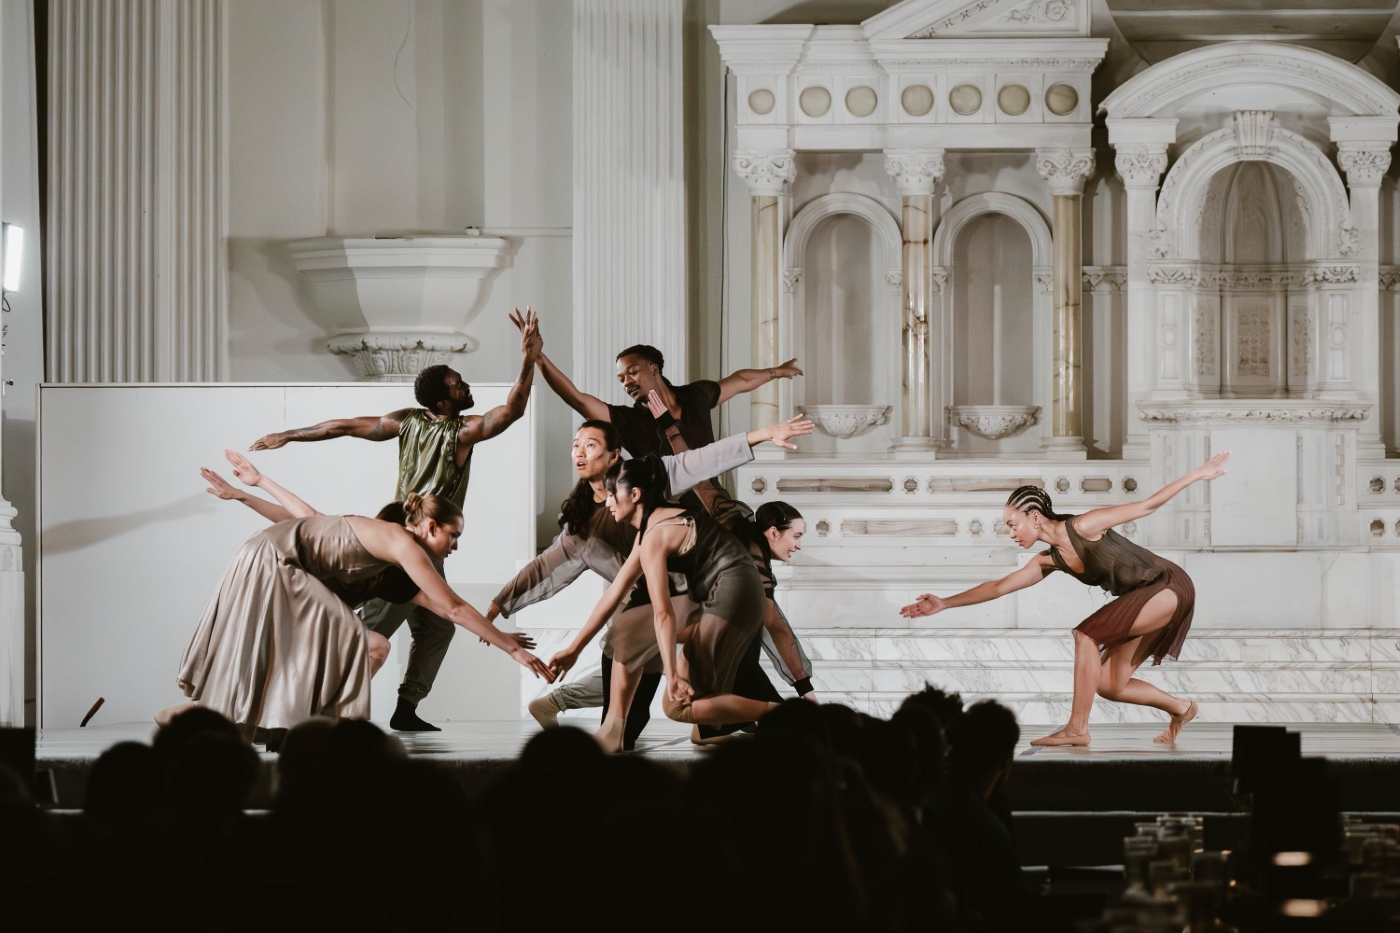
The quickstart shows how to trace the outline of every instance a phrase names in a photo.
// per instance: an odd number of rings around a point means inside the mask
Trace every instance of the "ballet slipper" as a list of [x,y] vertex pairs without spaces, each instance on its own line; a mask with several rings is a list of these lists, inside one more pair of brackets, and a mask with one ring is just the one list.
[[592,735],[607,754],[623,752],[625,725],[625,719],[609,715],[605,719],[601,727]]
[[171,721],[182,713],[199,705],[193,701],[186,701],[163,709],[155,714],[155,721],[159,727],[164,728],[170,725]]
[[1079,733],[1071,732],[1067,727],[1050,735],[1030,741],[1031,746],[1089,746],[1091,738],[1088,731]]
[[1195,719],[1198,713],[1198,705],[1194,702],[1190,702],[1187,709],[1179,716],[1172,716],[1167,728],[1152,741],[1163,744],[1173,744],[1184,725]]
[[559,727],[558,716],[562,711],[552,693],[532,700],[527,706],[528,711],[544,730],[553,729]]

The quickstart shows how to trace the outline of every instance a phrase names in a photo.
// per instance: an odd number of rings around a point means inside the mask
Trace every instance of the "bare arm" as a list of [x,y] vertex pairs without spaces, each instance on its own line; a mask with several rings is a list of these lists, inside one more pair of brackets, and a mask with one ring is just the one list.
[[1165,486],[1144,500],[1091,510],[1074,519],[1074,528],[1081,536],[1095,541],[1110,528],[1151,515],[1189,486],[1198,481],[1209,481],[1228,472],[1222,467],[1231,455],[1232,451],[1223,451],[1213,456],[1205,463]]
[[199,472],[210,485],[205,490],[211,494],[223,500],[239,501],[272,523],[288,520],[293,517],[285,508],[277,504],[237,489],[227,482],[217,473],[203,466]]
[[535,326],[533,314],[527,307],[526,317],[522,319],[513,318],[522,329],[522,358],[521,369],[505,403],[487,411],[484,415],[467,419],[458,437],[459,457],[472,445],[492,438],[503,432],[524,414],[531,390],[536,360],[542,348]]
[[402,409],[383,416],[370,416],[355,418],[330,420],[309,427],[268,434],[254,442],[249,449],[254,451],[280,448],[290,441],[317,441],[339,437],[350,436],[372,441],[383,441],[397,437],[403,420],[412,409]]
[[693,690],[683,677],[678,675],[676,662],[677,626],[670,598],[667,557],[679,547],[686,533],[682,526],[674,525],[652,529],[636,552],[640,551],[641,561],[653,607],[653,616],[656,638],[667,682],[667,690],[673,700],[682,700],[693,696]]
[[1030,560],[1022,567],[998,580],[986,582],[950,597],[940,597],[925,593],[915,602],[903,608],[900,614],[908,619],[935,614],[946,609],[976,604],[989,601],[1036,584],[1042,580],[1047,569],[1056,569],[1049,555],[1041,554]]
[[778,366],[764,369],[742,369],[734,372],[719,381],[720,390],[719,403],[724,403],[738,394],[750,392],[776,379],[793,377],[803,375],[802,370],[796,366],[796,357]]
[[565,374],[545,355],[541,354],[538,361],[538,365],[547,385],[570,407],[587,419],[610,421],[610,417],[607,404],[596,397],[579,390]]

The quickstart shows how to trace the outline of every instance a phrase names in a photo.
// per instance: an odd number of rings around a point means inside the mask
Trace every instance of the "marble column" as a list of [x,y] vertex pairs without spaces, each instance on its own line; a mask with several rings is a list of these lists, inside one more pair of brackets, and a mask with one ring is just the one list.
[[215,381],[226,372],[227,315],[225,30],[226,5],[220,0],[133,0],[120,4],[51,0],[49,7],[48,140],[48,220],[46,232],[46,354],[49,380],[66,382]]
[[902,198],[902,372],[901,433],[894,446],[897,454],[933,451],[937,447],[931,366],[931,328],[933,312],[933,291],[931,279],[932,199],[934,187],[944,174],[944,151],[940,149],[886,149],[885,169],[896,181]]
[[1338,143],[1337,164],[1347,176],[1352,220],[1358,231],[1359,286],[1356,292],[1359,301],[1358,330],[1353,336],[1351,389],[1375,403],[1357,436],[1358,456],[1362,459],[1385,459],[1385,450],[1380,431],[1381,415],[1380,305],[1379,286],[1378,243],[1380,238],[1379,197],[1380,185],[1390,165],[1390,141],[1346,141]]
[[[782,221],[781,199],[785,186],[795,178],[795,152],[790,149],[742,149],[734,151],[733,164],[735,172],[746,181],[751,195],[751,367],[768,368],[783,362],[779,357],[779,316]],[[769,426],[779,421],[779,382],[775,380],[750,393],[750,429]]]
[[1148,277],[1148,264],[1151,258],[1151,238],[1156,218],[1156,191],[1168,163],[1166,142],[1120,144],[1116,146],[1115,168],[1126,189],[1127,252],[1126,375],[1127,396],[1125,438],[1123,448],[1123,459],[1147,459],[1150,455],[1149,440],[1145,425],[1135,408],[1135,403],[1149,396],[1154,386],[1151,367],[1151,314],[1154,298],[1152,285]]
[[687,313],[683,77],[683,0],[575,0],[573,12],[573,381],[583,390],[609,401],[622,401],[616,381],[615,354],[631,344],[648,343],[660,349],[667,360],[666,374],[678,383],[687,377]]
[[1052,458],[1081,459],[1087,456],[1083,440],[1082,418],[1083,408],[1081,372],[1082,260],[1082,192],[1084,182],[1094,169],[1094,150],[1087,149],[1041,149],[1036,151],[1036,169],[1049,185],[1054,200],[1053,217],[1054,256],[1053,271],[1054,312],[1054,382],[1052,408],[1052,433],[1047,452]]

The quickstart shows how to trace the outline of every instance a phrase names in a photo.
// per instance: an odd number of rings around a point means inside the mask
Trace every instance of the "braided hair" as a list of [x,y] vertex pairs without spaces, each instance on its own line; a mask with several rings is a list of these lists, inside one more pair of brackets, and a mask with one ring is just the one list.
[[638,540],[645,534],[651,514],[656,508],[666,505],[666,493],[668,482],[666,469],[658,456],[649,455],[620,462],[609,470],[606,481],[606,490],[615,495],[619,486],[640,491],[643,511]]
[[[561,528],[567,528],[569,532],[582,539],[587,539],[591,533],[591,520],[599,505],[595,502],[591,482],[581,479],[561,505],[558,521]],[[580,431],[586,428],[596,430],[601,434],[606,448],[610,452],[620,450],[621,438],[618,429],[611,422],[599,420],[587,420],[579,427]]]
[[1049,495],[1042,487],[1034,485],[1022,485],[1012,492],[1007,501],[1006,505],[1018,511],[1027,513],[1038,512],[1049,521],[1063,521],[1067,516],[1055,512]]

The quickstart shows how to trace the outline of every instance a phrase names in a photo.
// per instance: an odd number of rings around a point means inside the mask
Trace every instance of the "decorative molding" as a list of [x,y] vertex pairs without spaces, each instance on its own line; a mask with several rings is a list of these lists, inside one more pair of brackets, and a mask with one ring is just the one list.
[[781,281],[784,292],[788,293],[792,293],[801,279],[803,272],[802,267],[785,267],[781,273]]
[[1383,266],[1379,266],[1379,286],[1381,291],[1400,291],[1400,266]]
[[1390,165],[1391,159],[1389,143],[1372,144],[1343,142],[1338,144],[1337,162],[1340,168],[1346,173],[1349,187],[1374,187],[1379,186]]
[[1345,284],[1356,283],[1360,281],[1360,265],[1338,264],[1314,264],[1307,267],[1303,273],[1300,284],[1307,285],[1320,283],[1327,284]]
[[1048,268],[1053,265],[1053,242],[1050,228],[1038,210],[1025,199],[1002,192],[983,192],[963,198],[947,211],[935,231],[932,245],[934,268],[947,271],[954,266],[953,252],[957,238],[963,227],[974,218],[986,213],[1003,213],[1017,221],[1029,236],[1032,248],[1031,263],[1033,267]]
[[1233,127],[1240,158],[1244,160],[1259,160],[1269,158],[1272,154],[1272,132],[1274,115],[1273,111],[1255,110],[1233,112]]
[[1329,406],[1312,401],[1289,405],[1282,402],[1271,403],[1259,400],[1242,400],[1236,405],[1222,402],[1200,403],[1139,403],[1137,407],[1144,421],[1157,424],[1242,423],[1299,423],[1360,421],[1366,418],[1371,407],[1368,402]]
[[898,268],[887,269],[884,273],[884,279],[888,285],[898,288],[902,285],[903,277],[902,269]]
[[1191,262],[1179,263],[1150,263],[1147,268],[1148,281],[1158,285],[1204,288],[1224,287],[1241,290],[1257,289],[1272,290],[1283,288],[1299,288],[1317,284],[1352,284],[1360,281],[1360,268],[1358,264],[1340,263],[1303,263],[1287,265],[1231,265],[1221,266]]
[[1082,194],[1084,182],[1093,173],[1095,165],[1095,151],[1090,148],[1049,148],[1036,150],[1035,161],[1037,171],[1049,186],[1053,196],[1078,196]]
[[929,493],[985,493],[1008,494],[1025,485],[1031,485],[1045,488],[1044,479],[1037,477],[986,477],[964,476],[942,477],[936,476],[930,478],[927,485]]
[[949,271],[947,267],[939,266],[930,267],[929,276],[930,291],[936,293],[941,292],[946,284],[949,275]]
[[[620,398],[613,361],[618,349],[641,342],[658,347],[671,363],[677,383],[685,378],[689,329],[686,324],[687,289],[683,39],[684,4],[679,0],[636,3],[629,0],[581,0],[573,5],[572,78],[573,219],[572,261],[573,379],[581,390],[605,399]],[[769,51],[763,57],[782,58],[781,54]]]
[[327,344],[331,353],[351,356],[355,362],[362,378],[367,381],[412,382],[418,373],[428,366],[448,363],[452,353],[473,352],[479,344],[473,337],[465,335],[435,338],[412,334],[353,334],[334,338]]
[[948,411],[951,424],[962,427],[977,436],[990,440],[999,440],[1015,436],[1037,423],[1040,410],[1040,406],[972,405],[949,406]]
[[1039,294],[1047,296],[1052,295],[1053,291],[1053,272],[1039,271],[1033,273]]
[[1030,0],[1021,6],[1007,12],[996,21],[1000,24],[1012,24],[1025,27],[1050,26],[1057,28],[1073,23],[1079,11],[1081,0]]
[[748,185],[751,196],[780,195],[786,185],[791,183],[796,177],[795,151],[791,149],[735,149],[732,162],[733,169]]
[[870,519],[868,520],[845,520],[841,522],[840,531],[843,536],[927,536],[946,537],[957,536],[957,521],[948,519]]
[[864,433],[871,428],[888,423],[891,405],[862,405],[818,404],[805,406],[804,413],[827,435],[842,439],[848,439]]
[[819,493],[872,492],[887,493],[893,491],[894,483],[889,477],[846,477],[814,478],[802,477],[798,478],[780,478],[775,485],[779,493]]
[[134,0],[121,4],[53,0],[49,5],[49,148],[48,203],[55,207],[46,220],[46,358],[48,379],[63,382],[217,381],[225,378],[227,349],[226,5],[218,0]]
[[1126,290],[1127,284],[1127,270],[1125,266],[1087,266],[1083,268],[1082,284],[1084,289],[1093,291],[1108,292],[1121,292]]
[[976,0],[954,13],[943,18],[910,34],[905,38],[912,39],[929,39],[967,22],[987,10],[995,7],[1003,2],[1003,0]]
[[1115,147],[1115,169],[1127,188],[1145,188],[1154,190],[1158,187],[1162,173],[1166,170],[1168,163],[1166,144],[1123,144]]
[[901,196],[930,195],[944,174],[944,149],[885,149],[885,172],[895,179]]

